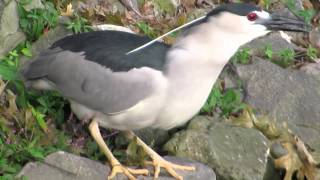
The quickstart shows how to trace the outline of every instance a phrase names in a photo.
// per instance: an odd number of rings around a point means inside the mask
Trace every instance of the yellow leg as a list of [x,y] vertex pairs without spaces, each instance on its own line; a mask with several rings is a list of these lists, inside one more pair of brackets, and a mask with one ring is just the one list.
[[120,162],[115,158],[110,150],[105,143],[100,133],[100,132],[97,121],[93,120],[92,121],[89,126],[89,129],[92,136],[97,143],[100,148],[106,156],[108,159],[111,165],[112,169],[111,173],[108,177],[108,179],[111,179],[115,177],[117,173],[122,173],[126,175],[130,180],[135,180],[136,178],[132,175],[136,174],[137,175],[141,174],[144,175],[148,175],[149,173],[147,169],[132,169],[122,166]]
[[160,168],[162,167],[166,169],[172,176],[179,180],[181,180],[184,178],[175,172],[177,171],[173,170],[175,169],[186,170],[190,171],[194,171],[195,169],[195,167],[189,166],[185,166],[174,164],[164,159],[153,150],[138,137],[131,131],[127,131],[126,133],[125,131],[125,136],[130,139],[132,139],[136,137],[137,143],[139,145],[145,150],[147,154],[151,157],[152,161],[145,162],[147,163],[145,164],[153,165],[155,169],[154,177],[155,179],[158,178],[160,172]]

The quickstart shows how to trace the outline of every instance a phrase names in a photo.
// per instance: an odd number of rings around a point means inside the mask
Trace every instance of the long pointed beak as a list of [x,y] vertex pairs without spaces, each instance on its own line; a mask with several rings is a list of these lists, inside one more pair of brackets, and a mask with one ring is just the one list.
[[309,32],[311,28],[310,26],[306,24],[303,20],[295,19],[282,16],[275,15],[271,15],[271,18],[263,23],[269,30],[282,30],[286,31],[305,32]]

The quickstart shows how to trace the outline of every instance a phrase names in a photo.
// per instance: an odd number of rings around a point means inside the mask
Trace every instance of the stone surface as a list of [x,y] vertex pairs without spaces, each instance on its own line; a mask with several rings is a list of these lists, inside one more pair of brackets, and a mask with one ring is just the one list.
[[[64,23],[68,21],[68,19],[64,17],[61,17],[59,21],[59,24],[53,29],[52,29],[47,33],[39,37],[39,39],[35,42],[33,43],[31,48],[32,52],[32,58],[36,58],[41,51],[48,48],[49,47],[56,41],[68,35],[72,35],[72,31],[68,30],[64,24]],[[21,59],[22,63],[23,63],[30,58],[27,57],[22,57]]]
[[319,139],[320,135],[320,82],[315,78],[313,74],[308,74],[302,71],[296,70],[284,69],[268,61],[263,60],[259,58],[254,58],[254,63],[250,65],[241,65],[237,67],[237,72],[244,84],[246,93],[245,101],[255,109],[262,113],[267,114],[281,124],[284,122],[288,122],[288,127],[312,148],[320,149],[320,143]]
[[[110,167],[95,161],[64,152],[60,151],[52,154],[45,158],[44,162],[36,162],[28,163],[16,177],[20,177],[24,176],[32,180],[44,180],[42,179],[51,180],[86,180],[90,179],[95,180],[105,180],[110,172]],[[185,180],[216,180],[215,174],[212,169],[202,164],[193,161],[185,160],[178,158],[171,157],[167,157],[168,160],[185,165],[194,165],[198,170],[193,172],[183,171],[176,171],[183,176]],[[158,180],[170,180],[175,178],[162,174],[161,174]],[[127,178],[123,175],[117,175],[115,180],[126,180]],[[137,179],[149,180],[153,179],[153,177],[138,176]]]
[[320,81],[320,60],[318,59],[316,63],[312,63],[306,64],[299,69],[309,75],[313,76],[315,78]]
[[19,26],[19,18],[17,10],[17,5],[16,1],[12,0],[4,3],[2,0],[2,4],[0,6],[0,57],[4,56],[5,54],[16,46],[21,42],[25,40],[25,35],[20,31]]
[[264,136],[254,129],[247,129],[233,126],[223,121],[219,118],[206,117],[202,116],[198,116],[191,121],[187,129],[176,133],[170,141],[165,145],[164,149],[170,153],[180,157],[187,157],[204,163],[213,168],[217,175],[217,179],[222,180],[226,179],[231,180],[245,179],[248,180],[259,180],[263,179],[267,163],[266,155],[267,153],[267,141]]
[[157,129],[145,128],[147,129],[138,130],[140,131],[135,131],[135,134],[139,137],[147,144],[152,145],[152,147],[157,149],[158,148],[162,147],[169,139],[170,138],[169,135],[168,131]]
[[28,11],[32,10],[30,9],[39,8],[44,8],[43,4],[42,4],[41,0],[31,0],[30,3],[27,4],[23,7]]
[[242,47],[247,48],[249,48],[252,55],[255,56],[264,57],[265,55],[265,50],[267,45],[271,47],[273,54],[273,55],[272,59],[276,60],[279,59],[279,53],[281,50],[288,49],[294,50],[295,49],[300,49],[295,44],[291,43],[289,39],[287,39],[291,37],[285,37],[290,35],[283,32],[276,32],[268,34],[268,35],[261,38],[256,39],[247,44]]
[[[0,57],[4,56],[5,54],[14,48],[20,43],[24,41],[26,37],[19,27],[19,17],[17,9],[17,1],[13,0],[1,0],[0,3]],[[34,8],[43,8],[43,3],[42,5],[41,0],[31,0],[30,3],[25,6],[26,10],[30,10]]]

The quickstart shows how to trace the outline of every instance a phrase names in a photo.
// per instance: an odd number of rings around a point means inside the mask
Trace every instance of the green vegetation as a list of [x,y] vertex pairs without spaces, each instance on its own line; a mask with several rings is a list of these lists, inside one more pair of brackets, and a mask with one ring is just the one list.
[[250,53],[250,49],[248,48],[244,48],[239,50],[238,50],[234,56],[233,56],[231,61],[234,63],[244,64],[248,64],[250,61],[251,54]]
[[141,22],[136,23],[136,27],[138,27],[142,32],[144,34],[151,38],[155,38],[157,37],[156,33],[155,33],[153,28],[145,22],[141,21]]
[[271,44],[267,44],[264,49],[264,55],[265,55],[267,59],[271,60],[273,56],[273,52]]
[[201,113],[210,114],[214,113],[214,112],[217,108],[221,110],[220,115],[226,117],[227,117],[235,113],[237,113],[241,111],[246,107],[245,103],[243,103],[241,96],[240,90],[238,89],[231,89],[223,90],[223,89],[220,82],[217,82],[215,86],[213,88],[211,92],[209,97],[204,105],[201,110]]
[[279,61],[274,61],[274,62],[283,67],[287,67],[292,64],[294,63],[295,57],[295,51],[291,49],[284,49],[279,52],[279,53],[281,60]]
[[297,9],[297,5],[295,0],[286,0],[285,2],[289,10],[295,14],[297,16],[302,17],[305,21],[306,23],[310,24],[311,22],[312,17],[314,16],[316,11],[313,9],[299,10]]
[[20,18],[20,25],[21,29],[25,32],[28,41],[34,41],[38,39],[44,32],[44,31],[48,31],[49,29],[53,28],[57,25],[58,19],[58,13],[54,6],[51,2],[47,2],[44,4],[45,8],[43,9],[33,9],[29,11],[26,10],[23,6],[23,1],[18,1],[20,2],[18,5],[18,10]]
[[264,9],[269,10],[270,6],[272,2],[271,0],[262,0],[262,4]]
[[73,18],[72,16],[72,21],[67,23],[67,29],[71,29],[73,32],[77,34],[78,33],[87,32],[92,31],[92,30],[89,24],[88,20],[82,17],[77,14],[74,14]]
[[309,45],[307,49],[307,57],[311,59],[312,60],[316,59],[317,57],[317,49],[315,48],[310,45]]

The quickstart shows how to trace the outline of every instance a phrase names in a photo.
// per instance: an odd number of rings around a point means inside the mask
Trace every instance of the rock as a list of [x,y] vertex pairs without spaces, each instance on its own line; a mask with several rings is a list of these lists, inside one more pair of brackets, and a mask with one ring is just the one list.
[[[50,155],[45,158],[44,162],[36,162],[28,163],[21,171],[17,176],[17,178],[26,177],[33,180],[44,180],[42,179],[51,180],[86,180],[90,179],[95,180],[105,180],[110,173],[110,167],[95,161],[64,152],[60,151]],[[170,157],[166,157],[167,160],[185,165],[192,165],[196,167],[197,171],[176,171],[183,176],[185,180],[192,180],[199,179],[214,180],[216,179],[215,174],[212,169],[202,164],[195,162],[196,161],[183,160],[180,158]],[[166,180],[175,179],[168,176],[161,174],[158,180]],[[138,176],[137,179],[151,180],[154,177],[148,176]],[[117,175],[116,180],[126,180],[127,178],[123,175]]]
[[[32,44],[32,53],[35,55],[41,51],[41,50],[49,48],[54,42],[68,35],[71,35],[73,31],[66,29],[66,26],[60,23],[53,29],[52,29],[47,33],[41,36],[40,37],[36,42]],[[62,17],[60,21],[66,21]]]
[[[287,7],[289,6],[289,5],[280,1],[276,0],[271,0],[268,2],[270,5],[268,9],[270,11],[278,13],[282,13],[284,15],[283,13],[287,14],[288,13],[292,14]],[[303,6],[303,2],[300,0],[292,0],[291,2],[290,0],[290,5],[294,6],[292,8],[297,11],[304,10]]]
[[254,63],[250,65],[241,65],[237,67],[237,73],[243,82],[245,87],[246,94],[245,101],[251,106],[259,111],[266,114],[270,117],[275,119],[279,124],[288,123],[288,127],[294,132],[292,133],[299,135],[303,141],[313,148],[320,150],[320,140],[319,142],[320,132],[320,82],[311,74],[307,74],[301,71],[284,69],[268,61],[263,60],[259,58],[254,58]]
[[319,62],[306,64],[299,69],[304,72],[305,72],[305,73],[310,75],[317,79],[320,83],[320,62],[319,60],[317,61]]
[[318,49],[320,49],[320,28],[318,27],[317,27],[313,29],[312,30],[309,35],[309,40],[312,46]]
[[267,139],[257,131],[253,129],[247,129],[233,126],[217,118],[197,116],[190,123],[187,129],[176,133],[173,137],[164,147],[166,151],[179,157],[187,157],[204,163],[214,169],[217,175],[217,179],[222,180],[226,179],[231,180],[241,179],[252,180],[259,180],[263,179],[267,163],[266,155],[268,150],[267,143]]
[[124,14],[124,13],[126,9],[123,5],[119,0],[110,0],[109,2],[112,6],[112,12],[113,14],[117,13]]
[[[69,20],[65,18],[67,17],[61,17],[59,21],[59,24],[53,29],[52,29],[45,34],[39,37],[39,39],[35,42],[33,43],[31,48],[32,52],[32,58],[36,58],[39,53],[43,50],[48,48],[56,41],[68,35],[72,35],[72,31],[68,30],[64,24],[62,24]],[[21,60],[23,64],[27,59],[30,59],[27,57],[22,57]]]
[[162,147],[169,139],[170,138],[169,135],[168,131],[157,129],[155,129],[147,128],[142,130],[136,131],[135,130],[135,134],[143,140],[146,144],[151,145],[152,145],[152,147],[157,149],[158,148]]
[[27,4],[23,7],[28,11],[32,10],[30,9],[39,8],[44,8],[43,4],[42,4],[41,0],[31,0],[30,3]]
[[172,15],[175,13],[176,9],[175,5],[177,4],[174,1],[170,0],[153,0],[153,3],[155,7],[155,14],[158,16],[160,16],[165,13]]
[[279,52],[281,52],[281,50],[288,49],[294,50],[300,48],[294,44],[290,42],[290,36],[287,34],[283,32],[273,32],[275,33],[270,33],[270,34],[261,38],[256,39],[245,45],[241,48],[248,48],[250,49],[250,53],[254,56],[265,57],[265,54],[266,46],[270,46],[272,50],[273,54],[272,60],[273,59],[274,60],[279,59]]
[[100,25],[94,25],[92,26],[93,30],[98,31],[103,31],[108,30],[119,31],[131,33],[134,33],[131,29],[123,26],[121,26],[110,24],[104,24]]
[[0,6],[0,57],[4,56],[6,53],[12,49],[25,40],[25,36],[21,30],[19,28],[19,18],[17,9],[17,5],[16,1],[12,0],[3,2],[3,0]]
[[[23,32],[20,30],[19,25],[19,17],[17,7],[17,1],[11,0],[2,0],[0,3],[0,57],[4,56],[4,55],[14,48],[20,43],[24,41],[25,41],[26,38]],[[24,6],[27,10],[30,10],[36,8],[43,8],[43,3],[42,5],[41,0],[31,0],[28,4]]]

